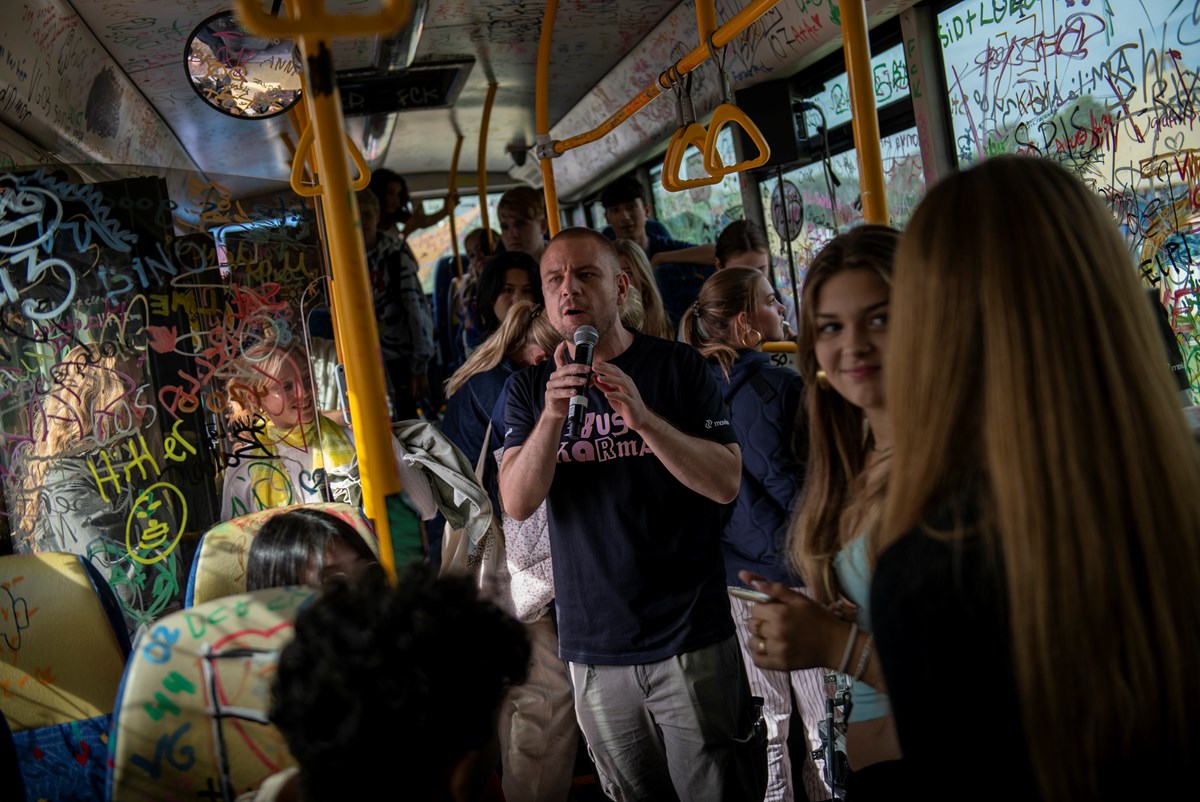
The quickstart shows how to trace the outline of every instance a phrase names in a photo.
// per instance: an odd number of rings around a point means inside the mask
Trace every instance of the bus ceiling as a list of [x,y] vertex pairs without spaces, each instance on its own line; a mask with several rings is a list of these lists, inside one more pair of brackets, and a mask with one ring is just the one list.
[[[225,186],[234,199],[276,190],[291,174],[292,151],[300,135],[286,113],[239,118],[218,112],[190,84],[184,55],[194,31],[213,16],[232,10],[232,0],[27,0],[0,37],[0,124],[0,136],[12,161],[41,161],[47,156],[103,179],[102,165],[117,164],[197,172]],[[467,141],[458,169],[460,193],[473,191],[478,167],[475,157],[489,82],[499,85],[487,130],[486,182],[492,191],[515,185],[535,174],[515,164],[535,140],[535,75],[544,4],[499,0],[414,0],[412,20],[397,33],[335,38],[332,52],[348,133],[371,169],[386,167],[407,177],[414,196],[444,194],[458,133]],[[596,0],[559,8],[553,34],[548,109],[551,139],[567,139],[596,126],[698,44],[695,5],[674,0]],[[726,48],[725,67],[733,90],[791,75],[841,47],[841,25],[835,3],[779,2]],[[672,100],[653,102],[598,141],[569,151],[554,161],[558,196],[567,202],[581,199],[611,177],[640,163],[669,139],[677,123]],[[721,102],[717,68],[711,61],[694,70],[691,96],[701,119]],[[867,0],[867,17],[872,26],[913,4],[902,0]],[[377,13],[379,0],[324,0],[329,14]],[[284,49],[259,62],[282,76],[297,68]],[[739,0],[716,1],[717,24],[728,21],[746,5]],[[751,118],[777,110],[746,109]],[[224,78],[207,75],[209,90]]]

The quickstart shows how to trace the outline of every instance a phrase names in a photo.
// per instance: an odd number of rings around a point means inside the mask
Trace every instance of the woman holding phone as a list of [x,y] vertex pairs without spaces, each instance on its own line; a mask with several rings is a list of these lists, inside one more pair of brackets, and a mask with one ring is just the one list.
[[870,571],[867,556],[867,533],[877,526],[891,467],[892,428],[883,392],[892,260],[900,233],[885,226],[865,225],[834,238],[812,261],[803,287],[797,368],[805,382],[809,440],[804,492],[790,532],[790,556],[813,598],[752,572],[743,572],[740,579],[772,597],[773,602],[753,605],[749,624],[751,657],[760,668],[790,670],[806,668],[830,668],[851,679],[845,745],[850,772],[842,778],[826,763],[826,775],[850,801],[889,798],[893,783],[905,772],[888,698],[883,691],[878,665],[871,657],[869,605]]

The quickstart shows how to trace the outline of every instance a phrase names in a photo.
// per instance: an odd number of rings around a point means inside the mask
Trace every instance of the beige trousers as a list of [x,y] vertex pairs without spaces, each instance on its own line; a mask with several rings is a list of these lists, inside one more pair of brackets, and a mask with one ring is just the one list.
[[572,690],[566,666],[559,657],[556,625],[552,616],[548,615],[525,625],[531,640],[532,651],[529,675],[525,683],[511,689],[501,709],[499,722],[502,768],[502,784],[505,797],[511,802],[566,802],[573,780],[578,741],[578,727],[575,715]]

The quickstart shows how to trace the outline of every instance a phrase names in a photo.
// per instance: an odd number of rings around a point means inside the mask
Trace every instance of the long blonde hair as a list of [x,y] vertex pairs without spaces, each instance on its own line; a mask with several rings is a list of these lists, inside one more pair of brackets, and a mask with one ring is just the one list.
[[[831,388],[822,388],[817,379],[818,365],[815,350],[817,331],[817,298],[824,283],[833,276],[848,270],[865,270],[875,273],[886,283],[891,284],[892,261],[900,236],[897,230],[880,225],[864,225],[833,238],[813,259],[803,283],[798,336],[797,368],[805,384],[804,414],[808,422],[797,421],[797,430],[807,430],[809,436],[805,478],[800,504],[789,530],[789,556],[793,566],[819,601],[827,603],[838,597],[838,585],[833,568],[833,558],[845,543],[862,534],[862,523],[881,500],[886,474],[876,473],[869,484],[864,474],[868,445],[864,440],[864,412]],[[892,366],[885,363],[884,376],[892,372]],[[714,277],[732,270],[719,271]]]
[[492,369],[499,365],[505,357],[518,350],[532,339],[550,355],[562,341],[562,335],[556,330],[543,312],[543,307],[528,301],[520,301],[511,306],[499,328],[474,350],[462,366],[457,369],[445,383],[445,394],[447,398],[453,395],[472,377]]
[[663,301],[648,258],[644,250],[633,240],[620,240],[616,242],[617,252],[625,258],[630,268],[630,286],[638,290],[644,313],[644,320],[639,329],[643,333],[667,339],[675,339],[675,334],[667,318]]
[[[123,432],[122,423],[110,412],[121,398],[135,391],[137,386],[132,377],[136,369],[136,355],[123,347],[110,343],[89,343],[75,346],[50,370],[51,388],[40,404],[31,407],[31,444],[24,449],[21,460],[20,497],[17,501],[17,534],[22,537],[31,536],[38,517],[38,500],[49,464],[56,458],[74,453],[86,453],[103,447]],[[130,415],[135,415],[132,405],[125,405]],[[130,419],[128,429],[141,422]]]
[[[997,157],[935,186],[915,211],[897,254],[885,392],[894,420],[894,463],[877,550],[901,537],[959,489],[957,476],[976,476],[981,486],[981,537],[1003,560],[1013,664],[1029,752],[1044,799],[1077,800],[1112,797],[1118,784],[1105,779],[1129,771],[1129,753],[1151,754],[1156,743],[1171,755],[1196,755],[1200,692],[1194,673],[1200,658],[1200,462],[1133,266],[1110,214],[1082,183],[1052,163],[1028,157]],[[956,541],[970,534],[956,531],[939,535]]]

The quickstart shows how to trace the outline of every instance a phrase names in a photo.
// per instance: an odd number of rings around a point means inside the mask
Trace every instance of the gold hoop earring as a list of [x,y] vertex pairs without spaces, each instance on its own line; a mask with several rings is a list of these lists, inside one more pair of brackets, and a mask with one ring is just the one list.
[[821,390],[829,390],[831,386],[827,375],[824,370],[816,370],[816,383]]

